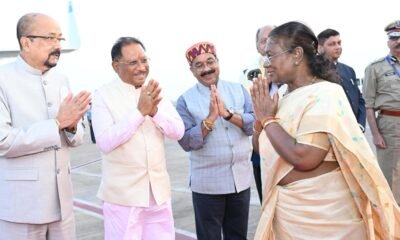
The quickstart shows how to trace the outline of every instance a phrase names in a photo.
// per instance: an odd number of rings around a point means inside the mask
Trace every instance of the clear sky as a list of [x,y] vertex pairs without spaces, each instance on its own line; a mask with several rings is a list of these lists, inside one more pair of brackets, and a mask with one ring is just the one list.
[[[258,27],[267,24],[278,25],[288,21],[300,21],[311,27],[316,34],[327,28],[334,28],[341,33],[343,52],[340,61],[354,67],[359,78],[363,77],[364,69],[371,61],[387,54],[387,39],[383,29],[390,22],[400,18],[398,11],[400,4],[399,0],[373,1],[362,1],[338,0],[334,1],[312,0],[288,0],[272,1],[264,0],[228,1],[206,0],[199,1],[187,0],[116,0],[108,1],[72,0],[81,42],[79,50],[62,55],[58,68],[69,76],[74,91],[84,89],[93,90],[116,77],[111,67],[110,48],[119,36],[135,36],[142,40],[151,59],[151,76],[162,84],[164,95],[171,99],[175,99],[196,82],[190,71],[184,55],[187,48],[195,42],[205,40],[213,42],[216,46],[221,68],[221,78],[230,81],[239,81],[240,72],[257,56],[255,48],[255,34]],[[41,11],[57,18],[68,0],[35,0],[38,4],[25,5],[27,11]],[[1,23],[2,29],[11,28],[15,37],[16,17]],[[5,4],[3,0],[2,13],[15,13],[16,4]]]

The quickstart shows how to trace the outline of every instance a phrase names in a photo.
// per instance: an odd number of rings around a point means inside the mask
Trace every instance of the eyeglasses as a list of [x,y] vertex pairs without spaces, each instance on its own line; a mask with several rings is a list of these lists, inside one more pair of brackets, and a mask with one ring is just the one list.
[[400,39],[400,36],[389,36],[389,40],[394,41],[396,41]]
[[115,61],[121,64],[130,66],[134,68],[138,67],[140,65],[138,64],[148,65],[150,60],[149,58],[144,58],[140,60],[135,60],[127,62],[121,61]]
[[292,50],[293,49],[288,49],[286,50],[285,50],[281,52],[277,53],[273,55],[269,55],[269,56],[267,55],[263,57],[264,64],[267,65],[271,65],[272,63],[272,58],[283,54]]
[[33,39],[37,38],[44,39],[46,41],[55,43],[58,42],[62,42],[66,40],[64,37],[47,36],[35,35],[29,35],[25,36],[25,37]]
[[198,71],[202,71],[206,66],[210,68],[215,66],[217,62],[217,60],[215,59],[208,59],[205,63],[201,62],[198,62],[196,63],[191,67]]

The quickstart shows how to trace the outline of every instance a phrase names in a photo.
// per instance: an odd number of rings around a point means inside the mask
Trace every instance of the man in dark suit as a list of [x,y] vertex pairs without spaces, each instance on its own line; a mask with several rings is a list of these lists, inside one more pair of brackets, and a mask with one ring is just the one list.
[[320,54],[324,54],[335,63],[337,71],[340,76],[342,80],[342,85],[345,92],[349,101],[358,123],[360,127],[363,132],[365,131],[366,119],[366,114],[365,101],[358,87],[356,76],[355,72],[353,68],[345,64],[338,62],[339,57],[341,56],[342,50],[340,35],[338,31],[331,29],[327,29],[318,34],[318,50]]

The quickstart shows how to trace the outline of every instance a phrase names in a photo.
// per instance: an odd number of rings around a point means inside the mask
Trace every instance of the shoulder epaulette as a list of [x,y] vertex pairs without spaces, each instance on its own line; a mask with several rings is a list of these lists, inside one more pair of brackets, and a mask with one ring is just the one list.
[[384,59],[387,57],[382,57],[380,58],[379,58],[371,62],[370,65],[375,64],[386,60]]

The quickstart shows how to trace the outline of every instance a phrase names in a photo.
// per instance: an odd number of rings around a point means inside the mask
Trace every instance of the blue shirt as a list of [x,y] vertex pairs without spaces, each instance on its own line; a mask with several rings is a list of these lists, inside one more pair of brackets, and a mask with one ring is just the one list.
[[232,110],[236,114],[240,114],[243,121],[243,128],[240,128],[220,117],[214,123],[212,131],[203,139],[201,128],[202,121],[208,116],[209,112],[210,97],[211,93],[209,88],[199,83],[188,90],[178,99],[176,108],[181,117],[184,122],[185,128],[185,133],[179,143],[184,150],[190,152],[190,184],[192,191],[205,194],[223,194],[239,192],[250,187],[252,179],[252,168],[249,160],[251,149],[249,136],[253,134],[254,113],[250,96],[244,87],[237,83],[228,82],[219,80],[217,86],[218,92],[227,108]]

